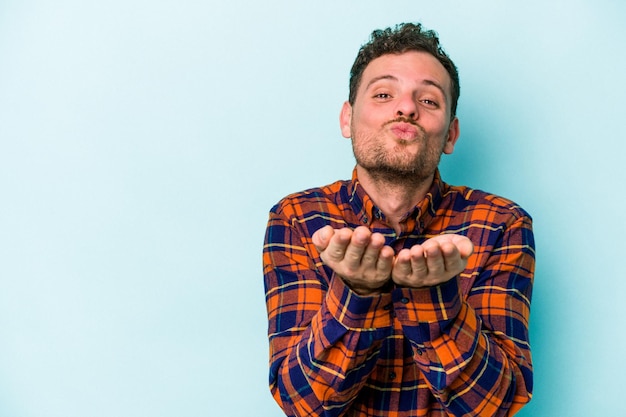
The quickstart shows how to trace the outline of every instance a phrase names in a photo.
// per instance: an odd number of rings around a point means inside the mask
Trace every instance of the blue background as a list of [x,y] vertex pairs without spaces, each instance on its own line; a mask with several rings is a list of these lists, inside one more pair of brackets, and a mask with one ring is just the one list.
[[536,371],[535,398],[520,416],[600,416],[624,413],[625,288],[624,150],[626,3],[618,0],[504,2],[500,1],[276,1],[108,0],[1,0],[0,9],[0,417],[197,416],[281,416],[268,391],[266,323],[261,271],[261,248],[268,209],[280,198],[291,192],[349,177],[354,163],[349,142],[339,135],[338,113],[347,95],[348,71],[359,47],[372,30],[404,21],[418,21],[439,32],[444,46],[460,69],[462,91],[459,112],[462,134],[454,154],[442,160],[443,179],[505,195],[521,204],[534,216],[538,254],[531,326]]

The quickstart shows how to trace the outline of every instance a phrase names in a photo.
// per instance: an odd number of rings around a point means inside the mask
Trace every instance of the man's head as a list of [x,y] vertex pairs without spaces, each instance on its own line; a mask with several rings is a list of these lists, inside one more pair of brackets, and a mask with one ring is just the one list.
[[393,29],[373,32],[372,41],[361,48],[352,70],[350,99],[343,104],[340,116],[340,127],[344,137],[351,138],[360,178],[364,175],[388,184],[405,184],[410,186],[431,181],[436,170],[442,153],[452,154],[460,132],[458,119],[455,115],[458,92],[458,76],[454,64],[441,50],[437,39],[433,32],[424,32],[419,25],[405,24]]
[[430,30],[424,30],[420,24],[404,23],[393,28],[387,28],[383,30],[376,30],[372,32],[369,42],[361,47],[350,72],[349,98],[348,100],[351,105],[355,103],[357,92],[361,82],[363,72],[372,60],[387,54],[400,54],[410,51],[417,51],[426,52],[432,55],[443,65],[451,79],[451,116],[455,117],[458,99],[460,95],[460,88],[458,72],[455,65],[441,47],[437,34]]

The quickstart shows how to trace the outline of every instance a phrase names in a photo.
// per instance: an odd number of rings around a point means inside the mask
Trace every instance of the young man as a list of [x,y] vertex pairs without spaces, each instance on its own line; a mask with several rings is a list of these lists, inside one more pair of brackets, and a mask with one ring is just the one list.
[[511,416],[531,399],[532,364],[527,330],[534,268],[534,243],[530,216],[514,202],[488,193],[443,183],[437,169],[441,153],[451,153],[459,136],[459,122],[455,114],[460,89],[456,67],[440,46],[436,34],[412,23],[373,32],[370,41],[361,48],[351,71],[349,101],[344,104],[340,117],[342,135],[352,140],[356,164],[351,181],[341,181],[284,198],[270,211],[263,256],[270,348],[270,387],[277,402],[288,416]]

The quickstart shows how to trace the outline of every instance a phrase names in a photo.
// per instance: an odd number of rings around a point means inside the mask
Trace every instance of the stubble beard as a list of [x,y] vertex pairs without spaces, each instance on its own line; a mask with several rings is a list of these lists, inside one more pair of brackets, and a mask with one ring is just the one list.
[[[426,181],[431,179],[439,163],[443,150],[443,146],[435,148],[429,145],[425,132],[419,125],[420,132],[419,137],[411,140],[398,140],[392,150],[387,149],[383,133],[367,137],[357,137],[357,132],[352,132],[352,144],[354,154],[357,164],[367,171],[373,180],[382,184],[387,184],[391,186],[412,187],[419,185]],[[414,155],[410,155],[407,147],[413,145],[415,141],[422,144],[422,149],[418,150]]]

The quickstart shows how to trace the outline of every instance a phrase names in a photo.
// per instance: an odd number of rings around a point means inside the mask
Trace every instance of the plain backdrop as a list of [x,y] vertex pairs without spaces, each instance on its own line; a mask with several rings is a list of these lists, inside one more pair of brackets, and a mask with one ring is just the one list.
[[513,198],[533,215],[537,242],[537,267],[531,319],[535,372],[534,401],[518,415],[538,417],[619,415],[624,412],[626,281],[624,262],[626,226],[624,188],[626,61],[626,3],[619,0],[559,1],[346,1],[38,0],[1,0],[0,5],[0,417],[281,416],[268,391],[266,323],[260,252],[269,208],[286,194],[350,177],[354,163],[349,142],[339,134],[338,113],[347,95],[348,72],[357,51],[373,29],[415,20],[436,31],[461,72],[461,134],[455,153],[442,159],[443,179]]

